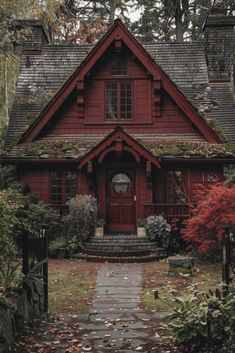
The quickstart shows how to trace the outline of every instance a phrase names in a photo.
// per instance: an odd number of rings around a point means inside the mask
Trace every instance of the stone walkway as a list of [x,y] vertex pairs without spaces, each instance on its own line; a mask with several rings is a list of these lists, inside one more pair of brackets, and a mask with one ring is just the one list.
[[88,314],[80,315],[67,315],[50,317],[49,320],[39,321],[37,327],[26,330],[24,336],[16,342],[10,351],[17,353],[67,353],[71,352],[80,353],[90,352],[95,353],[132,353],[136,352],[149,353],[172,352],[176,350],[166,350],[164,342],[157,332],[159,325],[160,313],[148,313],[140,308],[141,300],[142,282],[141,265],[137,264],[104,264],[99,271],[95,290],[96,292]]
[[148,352],[144,349],[150,346],[151,340],[153,349],[157,336],[152,337],[148,324],[154,316],[147,313],[139,307],[141,300],[142,282],[141,265],[137,264],[105,264],[100,270],[98,274],[96,288],[96,294],[91,307],[88,322],[85,317],[80,317],[80,329],[85,331],[83,335],[84,345],[93,347],[94,352],[100,353],[109,351],[113,353],[116,352],[129,353],[138,352]]

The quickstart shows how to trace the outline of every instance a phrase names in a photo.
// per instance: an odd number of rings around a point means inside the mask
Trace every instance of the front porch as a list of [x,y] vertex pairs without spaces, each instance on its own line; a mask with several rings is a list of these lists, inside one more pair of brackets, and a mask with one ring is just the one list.
[[151,215],[163,215],[166,219],[169,224],[172,224],[172,221],[178,220],[180,223],[191,216],[191,208],[189,204],[163,204],[147,203],[145,204],[144,205],[144,217],[146,218],[150,216]]
[[[191,206],[188,204],[169,204],[165,203],[161,204],[155,203],[145,203],[144,206],[144,211],[143,218],[147,218],[151,215],[163,215],[169,224],[176,220],[180,222],[181,222],[190,217],[191,215]],[[52,207],[58,210],[61,216],[63,216],[67,214],[68,210],[68,206],[64,204],[53,204]]]

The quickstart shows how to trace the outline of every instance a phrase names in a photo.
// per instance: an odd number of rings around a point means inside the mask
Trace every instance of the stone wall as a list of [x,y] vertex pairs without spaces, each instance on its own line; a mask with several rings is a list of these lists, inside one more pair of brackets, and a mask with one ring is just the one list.
[[44,300],[43,283],[38,281],[28,285],[28,289],[14,289],[8,292],[5,297],[0,297],[0,353],[6,353],[8,350],[8,346],[14,342],[17,332],[24,327],[27,322],[32,321],[35,317],[39,316],[43,313],[44,309]]

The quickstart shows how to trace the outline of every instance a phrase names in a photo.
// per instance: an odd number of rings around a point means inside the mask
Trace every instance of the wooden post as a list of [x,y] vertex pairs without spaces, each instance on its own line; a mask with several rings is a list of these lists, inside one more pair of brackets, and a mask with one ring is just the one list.
[[230,264],[230,232],[228,227],[225,228],[225,233],[223,238],[222,247],[222,253],[223,257],[222,262],[222,273],[223,291],[224,295],[227,295],[228,291],[228,287],[230,282],[229,268]]
[[48,236],[47,233],[45,229],[43,229],[43,258],[47,260],[43,265],[43,278],[44,284],[43,282],[44,292],[44,310],[47,314],[48,310]]

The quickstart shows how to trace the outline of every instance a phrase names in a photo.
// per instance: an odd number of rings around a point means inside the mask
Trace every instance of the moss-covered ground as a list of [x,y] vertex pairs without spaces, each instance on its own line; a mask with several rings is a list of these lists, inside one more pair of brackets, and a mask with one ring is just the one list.
[[92,299],[94,292],[94,288],[97,272],[100,266],[99,264],[81,262],[77,260],[49,260],[49,312],[53,314],[67,313],[74,314],[84,313],[87,312],[88,306]]
[[173,303],[173,298],[172,291],[173,289],[176,296],[184,296],[187,294],[186,287],[196,283],[199,289],[207,291],[210,289],[214,290],[215,288],[222,289],[221,284],[222,279],[221,274],[221,264],[217,263],[211,264],[212,263],[202,262],[196,263],[196,275],[187,277],[183,276],[176,277],[167,275],[167,260],[163,260],[159,262],[143,264],[142,266],[143,280],[142,302],[145,309],[152,311],[169,311],[169,307],[159,300],[154,298],[157,290],[160,294],[160,296],[164,296],[167,300],[169,304]]

